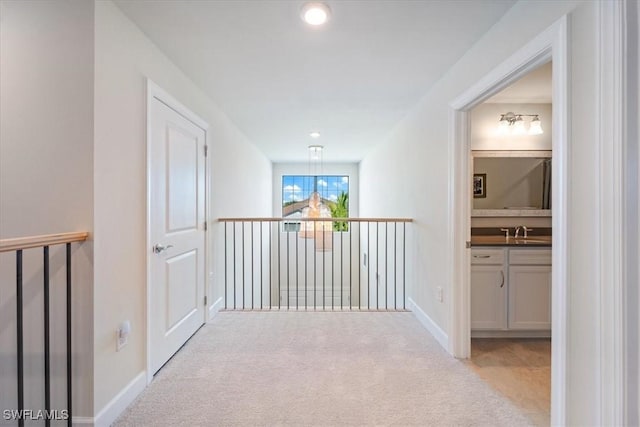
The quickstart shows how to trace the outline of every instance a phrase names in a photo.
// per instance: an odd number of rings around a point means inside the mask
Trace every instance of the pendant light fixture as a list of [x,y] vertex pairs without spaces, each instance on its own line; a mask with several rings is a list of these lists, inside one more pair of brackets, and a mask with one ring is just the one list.
[[318,190],[318,177],[322,172],[322,154],[323,146],[319,145],[311,145],[309,148],[309,176],[313,165],[314,169],[313,178],[314,188],[308,199],[309,203],[308,207],[303,208],[301,213],[303,218],[310,220],[305,221],[301,221],[299,235],[300,238],[307,239],[313,238],[315,241],[315,249],[318,251],[328,251],[332,250],[332,244],[333,236],[332,229],[333,225],[331,221],[317,221],[321,218],[331,218],[331,213],[329,208],[322,202],[322,198]]

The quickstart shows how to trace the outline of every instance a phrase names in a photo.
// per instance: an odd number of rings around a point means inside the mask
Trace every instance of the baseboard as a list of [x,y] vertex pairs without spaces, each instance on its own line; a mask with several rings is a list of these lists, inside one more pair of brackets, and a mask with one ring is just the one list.
[[145,388],[147,384],[146,372],[144,371],[140,373],[115,396],[95,417],[95,427],[109,427]]
[[94,426],[94,418],[92,417],[79,417],[73,416],[72,421],[72,426],[78,425],[87,426]]
[[219,297],[208,309],[209,310],[208,315],[208,320],[212,320],[223,307],[223,297]]
[[448,352],[448,336],[426,313],[410,298],[408,298],[408,309],[413,312],[416,317],[419,321],[434,337],[441,345]]

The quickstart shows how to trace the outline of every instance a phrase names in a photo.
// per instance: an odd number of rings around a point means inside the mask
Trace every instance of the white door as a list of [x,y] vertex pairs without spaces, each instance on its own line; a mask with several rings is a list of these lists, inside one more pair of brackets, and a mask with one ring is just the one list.
[[149,210],[150,269],[149,290],[149,361],[152,374],[157,372],[172,355],[195,333],[205,320],[205,130],[153,96],[149,106]]

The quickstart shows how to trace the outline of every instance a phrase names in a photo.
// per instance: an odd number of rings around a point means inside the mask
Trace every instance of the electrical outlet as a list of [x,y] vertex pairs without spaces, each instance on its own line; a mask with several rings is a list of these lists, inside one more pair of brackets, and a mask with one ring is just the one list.
[[123,347],[127,345],[128,341],[128,336],[123,336],[120,328],[116,331],[116,341],[117,339],[116,346],[116,351],[120,351]]
[[437,287],[437,299],[439,302],[443,302],[443,288],[441,287]]
[[128,344],[128,338],[131,330],[131,326],[129,321],[124,321],[126,322],[121,323],[116,331],[116,351],[119,351]]

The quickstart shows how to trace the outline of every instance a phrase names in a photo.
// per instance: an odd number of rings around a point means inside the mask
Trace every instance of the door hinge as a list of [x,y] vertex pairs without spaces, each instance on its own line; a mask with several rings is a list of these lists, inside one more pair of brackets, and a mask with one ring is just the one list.
[[204,223],[204,231],[207,231],[208,229],[208,224],[206,220]]
[[466,248],[471,248],[471,243],[470,241],[466,241]]
[[207,296],[205,296],[204,299],[204,305],[207,306]]
[[205,157],[208,156],[208,145],[204,145],[204,153]]

